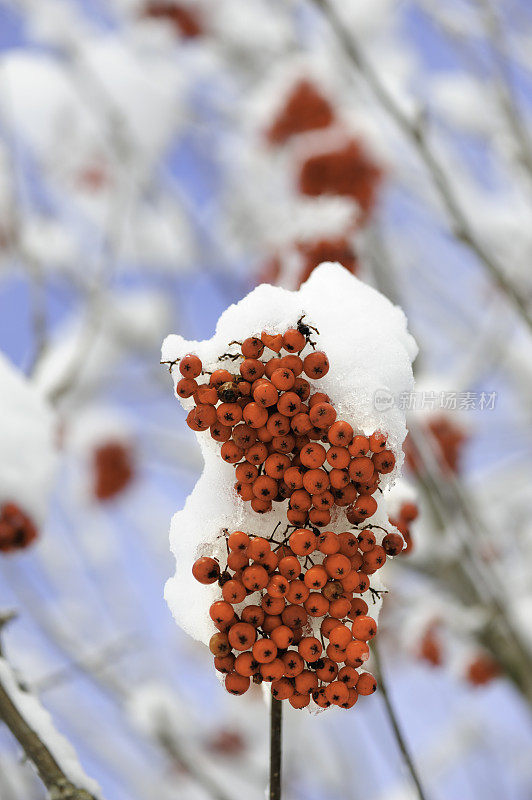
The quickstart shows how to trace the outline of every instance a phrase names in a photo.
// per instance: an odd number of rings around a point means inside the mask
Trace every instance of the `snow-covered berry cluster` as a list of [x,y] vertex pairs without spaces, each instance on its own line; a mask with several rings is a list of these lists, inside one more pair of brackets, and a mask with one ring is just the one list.
[[[323,528],[330,524],[333,505],[345,508],[348,522],[358,527],[378,509],[373,494],[377,491],[381,474],[393,471],[396,456],[386,448],[386,435],[376,431],[368,437],[354,431],[350,422],[339,420],[328,395],[313,391],[310,381],[317,381],[329,372],[329,360],[310,338],[319,332],[301,319],[282,334],[263,333],[236,343],[241,352],[220,356],[240,365],[237,374],[221,368],[211,372],[207,383],[197,382],[204,373],[201,359],[190,353],[179,360],[180,379],[175,390],[182,399],[193,398],[195,404],[187,416],[187,425],[197,432],[209,431],[212,438],[221,444],[221,459],[235,466],[237,494],[259,514],[271,512],[274,502],[287,503],[285,529],[278,523],[269,537],[222,531],[228,553],[224,564],[207,554],[194,561],[193,576],[202,584],[218,583],[222,595],[210,607],[210,617],[218,630],[209,642],[216,669],[226,675],[225,686],[230,693],[241,695],[254,683],[271,682],[272,696],[289,700],[294,709],[307,707],[312,699],[320,707],[338,706],[351,709],[360,694],[370,694],[377,688],[373,675],[357,672],[369,656],[368,640],[376,634],[377,625],[360,595],[370,590],[370,576],[383,566],[388,555],[397,555],[405,546],[401,534],[386,529],[380,545],[370,525],[337,533]],[[319,622],[319,639],[309,627],[309,619]]]
[[[368,613],[368,605],[360,595],[369,590],[369,575],[377,571],[386,561],[386,550],[378,545],[370,527],[339,533],[314,529],[292,529],[290,525],[280,533],[277,527],[269,537],[251,536],[242,531],[223,531],[227,544],[227,559],[223,568],[215,558],[203,556],[194,563],[192,571],[196,580],[204,584],[219,583],[222,597],[211,605],[209,613],[218,631],[211,638],[209,645],[216,669],[225,675],[225,686],[230,693],[240,695],[247,691],[251,683],[271,682],[271,694],[280,700],[288,699],[294,708],[304,708],[313,700],[321,709],[333,705],[348,709],[356,703],[358,696],[372,694],[376,688],[376,681],[370,673],[358,671],[369,657],[368,641],[377,633],[377,623]],[[309,621],[319,622],[319,638],[312,634]],[[387,534],[401,540],[399,534]]]
[[395,465],[395,455],[386,446],[386,436],[378,431],[368,436],[356,433],[349,422],[337,419],[337,413],[327,394],[313,391],[310,381],[317,381],[329,372],[329,362],[325,352],[316,351],[311,336],[318,331],[301,320],[283,334],[252,336],[239,343],[240,353],[220,356],[239,363],[238,373],[222,368],[211,372],[208,382],[197,383],[204,370],[201,361],[196,355],[188,354],[178,362],[182,378],[175,388],[181,398],[193,397],[195,404],[187,416],[187,425],[197,432],[209,430],[212,438],[221,443],[221,458],[235,467],[237,493],[258,513],[268,513],[274,503],[288,500],[287,519],[290,524],[323,527],[330,523],[332,506],[345,507],[348,521],[357,524],[372,516],[378,507],[373,496],[379,487],[380,475],[390,473]]
[[26,548],[37,538],[37,529],[31,518],[17,505],[11,502],[7,502],[0,506],[0,553],[7,553]]

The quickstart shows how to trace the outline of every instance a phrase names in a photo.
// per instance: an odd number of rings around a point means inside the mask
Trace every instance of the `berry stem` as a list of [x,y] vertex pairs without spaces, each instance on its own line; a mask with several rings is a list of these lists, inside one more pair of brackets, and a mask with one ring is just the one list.
[[383,675],[378,643],[373,639],[372,646],[372,652],[375,664],[375,673],[390,723],[398,746],[416,789],[418,794],[419,800],[427,800],[427,796],[422,785],[419,775],[412,759],[409,749],[398,722],[394,707],[391,702],[386,682]]
[[281,774],[282,752],[282,701],[279,700],[272,696],[270,715],[270,781],[269,800],[281,800]]

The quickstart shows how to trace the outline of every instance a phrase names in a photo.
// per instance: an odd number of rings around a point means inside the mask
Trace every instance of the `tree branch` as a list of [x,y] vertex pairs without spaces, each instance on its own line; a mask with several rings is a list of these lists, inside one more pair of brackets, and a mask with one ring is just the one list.
[[418,794],[420,800],[428,800],[416,768],[413,761],[407,744],[400,727],[398,721],[395,711],[390,699],[386,682],[383,675],[379,649],[377,643],[373,640],[372,647],[372,652],[375,663],[375,671],[378,684],[383,698],[387,713],[395,738]]
[[16,691],[23,692],[18,686],[9,666],[5,659],[0,659],[0,719],[9,729],[21,746],[26,756],[33,764],[40,778],[48,791],[49,800],[98,800],[86,790],[75,785],[67,776],[56,759],[48,745],[41,739],[30,723],[25,717],[13,697],[14,693],[12,684],[17,687]]
[[415,149],[430,175],[450,221],[453,235],[471,250],[486,269],[494,282],[507,296],[518,313],[532,332],[532,314],[523,295],[507,276],[503,268],[484,245],[479,241],[462,209],[452,184],[434,151],[428,139],[423,121],[410,119],[400,106],[381,80],[377,73],[365,58],[356,40],[345,28],[341,20],[332,8],[328,0],[310,0],[323,12],[345,53],[367,84],[380,104]]

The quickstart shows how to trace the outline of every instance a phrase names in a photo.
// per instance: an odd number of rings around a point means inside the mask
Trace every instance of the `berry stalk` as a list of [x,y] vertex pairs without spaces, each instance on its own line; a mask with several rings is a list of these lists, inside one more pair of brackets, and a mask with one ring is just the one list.
[[270,717],[270,781],[269,800],[281,800],[281,784],[282,762],[282,701],[272,696],[271,700]]

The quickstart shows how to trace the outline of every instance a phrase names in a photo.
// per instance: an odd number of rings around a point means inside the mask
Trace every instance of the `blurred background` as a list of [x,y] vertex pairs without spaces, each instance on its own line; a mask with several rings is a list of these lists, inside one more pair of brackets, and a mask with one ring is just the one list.
[[[233,699],[220,687],[207,649],[179,632],[163,599],[164,582],[175,570],[168,544],[168,524],[201,473],[201,457],[159,357],[161,340],[172,331],[197,340],[211,336],[220,312],[263,280],[295,290],[321,260],[335,260],[402,306],[420,347],[413,395],[389,398],[406,410],[409,422],[405,476],[394,489],[394,517],[408,542],[408,551],[388,564],[379,639],[388,692],[429,800],[526,800],[532,796],[532,91],[532,7],[524,0],[100,0],[2,0],[0,15],[0,616],[18,615],[2,629],[1,650],[25,686],[31,684],[107,800],[226,800],[263,798],[268,767],[268,719],[260,690]],[[314,716],[286,709],[285,797],[294,800],[405,800],[417,797],[379,692],[346,713],[337,710]],[[46,794],[6,726],[0,728],[0,800],[41,800]]]

